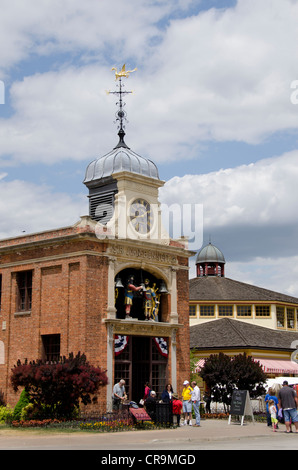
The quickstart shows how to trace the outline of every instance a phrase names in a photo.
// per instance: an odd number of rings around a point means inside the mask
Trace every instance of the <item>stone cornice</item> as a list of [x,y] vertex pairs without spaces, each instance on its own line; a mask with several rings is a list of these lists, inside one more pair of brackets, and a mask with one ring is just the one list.
[[152,322],[137,320],[131,320],[109,319],[104,319],[103,322],[108,326],[112,327],[113,331],[113,334],[130,335],[146,336],[165,337],[172,337],[173,332],[184,326],[178,323]]

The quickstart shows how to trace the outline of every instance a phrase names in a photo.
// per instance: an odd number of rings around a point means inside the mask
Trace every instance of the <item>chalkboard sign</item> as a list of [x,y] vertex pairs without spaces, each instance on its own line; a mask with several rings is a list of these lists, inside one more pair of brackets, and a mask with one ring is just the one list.
[[241,421],[241,425],[243,425],[244,420],[244,416],[251,415],[253,423],[254,423],[253,412],[250,400],[249,392],[246,390],[234,390],[232,396],[231,405],[229,419],[228,424],[230,424],[232,415],[240,416],[242,417]]
[[230,412],[231,415],[238,415],[243,416],[245,411],[245,406],[246,402],[247,392],[246,390],[235,390],[232,395],[231,407]]

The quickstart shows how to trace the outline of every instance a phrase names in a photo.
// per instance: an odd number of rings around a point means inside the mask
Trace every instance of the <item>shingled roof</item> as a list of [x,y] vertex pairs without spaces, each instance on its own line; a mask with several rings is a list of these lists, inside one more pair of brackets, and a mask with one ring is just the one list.
[[291,343],[298,340],[298,332],[294,332],[275,330],[241,321],[227,318],[214,320],[201,324],[194,325],[190,327],[190,348],[203,349],[209,349],[239,348],[270,349],[291,351],[297,348],[291,348]]
[[255,302],[260,301],[293,303],[298,305],[298,298],[290,296],[252,285],[230,279],[225,277],[211,276],[195,277],[189,281],[189,301],[211,301],[215,302],[220,301],[250,301]]

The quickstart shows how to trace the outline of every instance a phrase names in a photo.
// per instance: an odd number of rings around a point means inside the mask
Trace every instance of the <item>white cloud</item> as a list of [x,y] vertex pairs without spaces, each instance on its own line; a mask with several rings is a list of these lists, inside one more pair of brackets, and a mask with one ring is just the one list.
[[[96,156],[96,151],[105,147],[103,143],[109,130],[111,135],[116,128],[113,124],[115,100],[106,96],[104,85],[111,82],[112,74],[97,67],[88,66],[81,69],[68,68],[59,72],[49,72],[26,77],[20,82],[15,82],[11,88],[11,100],[16,112],[10,119],[1,119],[0,133],[1,151],[2,155],[11,155],[11,160],[26,162],[42,162],[50,165],[60,160],[92,158]],[[102,88],[98,86],[98,78],[103,75],[106,79],[101,78]],[[110,120],[107,119],[108,111],[107,107],[109,107]],[[111,150],[106,145],[106,151]]]
[[[282,7],[279,0],[239,0],[236,7],[223,10],[212,9],[189,17],[171,20],[167,28],[158,29],[156,25],[174,7],[166,2],[101,2],[90,0],[82,4],[76,1],[59,3],[29,1],[25,3],[15,1],[6,4],[6,9],[0,23],[9,17],[1,37],[9,52],[3,59],[4,64],[16,63],[31,53],[40,54],[64,51],[81,52],[83,59],[91,53],[101,57],[96,66],[85,65],[78,68],[57,62],[54,71],[33,75],[13,84],[10,91],[15,114],[1,121],[0,144],[1,154],[19,162],[73,159],[82,159],[109,151],[113,143],[114,97],[105,97],[105,90],[115,85],[110,69],[114,60],[121,63],[128,58],[132,67],[138,66],[138,71],[125,84],[136,93],[126,99],[129,123],[127,127],[127,142],[137,152],[158,162],[198,158],[199,148],[205,140],[242,141],[255,144],[262,141],[275,132],[297,128],[297,107],[291,101],[291,82],[297,78],[296,61],[298,2],[284,0]],[[11,8],[16,5],[20,6],[18,15],[13,14]],[[157,35],[159,39],[154,46],[152,41]],[[110,56],[109,61],[102,58]],[[178,8],[179,2],[173,5]]]
[[[175,144],[183,142],[185,146],[192,147],[194,141],[209,139],[221,141],[234,140],[257,144],[272,133],[290,128],[296,129],[297,119],[297,109],[290,101],[291,90],[290,85],[297,75],[294,57],[296,56],[298,7],[297,2],[285,1],[282,6],[278,0],[251,1],[241,0],[236,7],[220,11],[213,9],[183,20],[172,21],[163,42],[149,62],[155,74],[150,78],[148,110],[153,112],[149,114],[149,136],[163,134],[163,139],[169,143],[169,147],[175,154]],[[156,110],[156,119],[151,118]]]
[[260,258],[257,257],[249,262],[243,263],[231,262],[226,264],[226,276],[239,281],[255,285],[278,292],[284,293],[298,298],[298,285],[297,281],[298,271],[298,255],[288,258],[284,257]]
[[240,226],[251,226],[255,227],[270,226],[276,227],[291,224],[298,225],[297,201],[298,197],[298,188],[297,184],[298,176],[298,151],[293,151],[283,155],[262,160],[250,164],[201,175],[186,175],[182,177],[175,177],[168,181],[161,190],[161,198],[163,203],[199,203],[204,205],[204,226],[206,230]]
[[41,56],[66,52],[96,54],[103,58],[106,54],[105,48],[109,47],[109,55],[114,58],[128,56],[146,57],[150,48],[150,41],[160,34],[157,25],[165,16],[176,11],[182,11],[188,8],[193,0],[173,0],[169,2],[165,0],[152,1],[148,0],[132,0],[125,2],[118,0],[86,0],[82,2],[78,0],[38,0],[13,0],[1,3],[0,32],[0,42],[6,46],[0,49],[0,69],[6,70],[22,60],[26,60],[33,53]]
[[[297,211],[298,189],[298,150],[276,157],[251,164],[203,175],[188,175],[171,179],[160,191],[160,201],[165,204],[203,204],[204,221],[202,226],[196,224],[196,236],[189,249],[198,250],[202,247],[201,231],[203,230],[204,238],[203,245],[207,244],[211,235],[211,240],[224,254],[226,261],[226,276],[298,297],[297,269],[298,251],[297,247],[298,231],[298,215]],[[190,277],[195,277],[195,256],[191,261]]]
[[71,225],[77,222],[81,216],[88,214],[88,205],[86,196],[80,195],[71,195],[63,193],[54,193],[49,187],[32,184],[20,180],[8,181],[4,178],[0,180],[0,194],[2,195],[0,199],[0,238],[7,238],[21,235],[25,233],[31,233]]

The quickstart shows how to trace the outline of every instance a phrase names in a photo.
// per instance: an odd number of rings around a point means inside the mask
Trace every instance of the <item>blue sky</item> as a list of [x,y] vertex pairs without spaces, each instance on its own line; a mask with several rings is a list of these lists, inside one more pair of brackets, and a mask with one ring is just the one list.
[[[111,67],[126,64],[129,69],[138,68],[125,82],[126,89],[134,91],[125,98],[128,121],[126,125],[126,142],[136,152],[154,161],[165,184],[160,193],[161,203],[203,204],[203,245],[210,240],[226,255],[226,276],[275,290],[298,296],[298,207],[298,105],[293,98],[293,83],[297,80],[298,4],[297,0],[248,0],[228,1],[210,0],[129,0],[84,0],[50,0],[2,0],[0,21],[0,78],[5,86],[5,104],[0,104],[0,238],[73,224],[87,212],[87,190],[82,183],[87,163],[111,150],[117,143],[117,128],[114,123],[116,109],[114,96],[105,94],[116,86]],[[196,251],[201,248],[198,238],[191,248]],[[192,258],[190,276],[194,276],[194,260]]]

